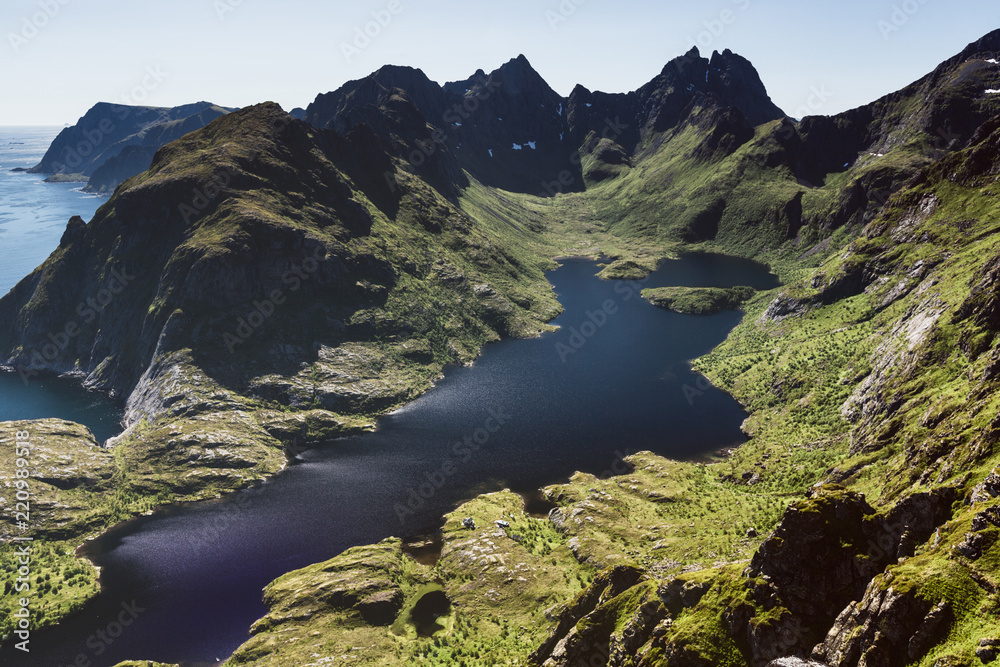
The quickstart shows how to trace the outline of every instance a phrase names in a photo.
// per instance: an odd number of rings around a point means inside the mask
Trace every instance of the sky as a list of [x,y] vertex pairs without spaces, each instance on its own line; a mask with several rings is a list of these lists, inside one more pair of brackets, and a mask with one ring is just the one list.
[[566,96],[578,82],[593,91],[622,92],[636,89],[656,76],[668,61],[697,45],[704,56],[728,48],[752,61],[775,103],[790,115],[832,114],[870,102],[915,80],[986,33],[1000,27],[1000,2],[993,0],[719,0],[677,2],[670,0],[59,0],[1,0],[0,5],[0,125],[71,125],[99,100],[168,107],[203,100],[236,108],[272,99],[289,110],[390,63],[418,67],[438,83],[464,79],[480,68],[489,71],[522,53],[557,92]]

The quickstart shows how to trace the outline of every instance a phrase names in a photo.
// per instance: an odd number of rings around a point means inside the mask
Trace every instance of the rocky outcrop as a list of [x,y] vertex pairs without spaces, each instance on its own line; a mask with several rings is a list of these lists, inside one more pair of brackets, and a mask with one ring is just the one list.
[[812,304],[812,300],[795,297],[785,294],[779,294],[769,304],[760,318],[760,322],[779,322],[786,318],[802,314],[807,311]]
[[[113,480],[117,471],[112,453],[100,446],[89,429],[81,425],[57,419],[44,420],[0,422],[0,484],[7,490],[2,501],[5,510],[0,525],[0,536],[5,542],[16,536],[24,536],[16,524],[14,484],[16,480],[18,449],[25,446],[29,454],[22,459],[27,461],[30,484],[30,519],[34,537],[48,539],[75,539],[100,525],[100,517],[87,516],[90,507],[85,494],[106,494],[114,488]],[[26,439],[17,438],[18,433],[26,434]],[[19,439],[23,444],[16,446]]]
[[380,544],[352,549],[333,560],[290,573],[273,582],[265,589],[264,599],[270,610],[268,615],[256,622],[250,631],[254,635],[269,632],[282,625],[295,623],[332,610],[342,611],[372,625],[382,626],[391,624],[403,607],[404,596],[399,583],[404,571],[403,557],[398,549],[398,540],[386,540]]
[[987,349],[1000,331],[1000,253],[986,262],[976,273],[972,280],[969,294],[956,311],[955,318],[957,322],[968,322],[969,326],[964,329],[960,343],[966,354],[975,357]]
[[[914,545],[925,541],[937,526],[949,519],[951,503],[957,498],[957,492],[947,489],[906,497],[885,514],[877,514],[861,495],[836,486],[827,486],[813,490],[811,499],[794,504],[787,510],[778,527],[757,552],[746,572],[747,576],[758,579],[750,595],[759,608],[768,609],[778,607],[788,612],[767,623],[752,623],[756,610],[746,605],[736,606],[724,615],[734,636],[742,635],[753,657],[753,664],[761,664],[790,654],[808,658],[809,651],[848,610],[862,608],[857,602],[871,591],[870,584],[885,567],[899,558],[911,555]],[[839,665],[857,664],[832,661],[828,652],[816,656]]]
[[529,663],[554,667],[558,665],[570,666],[587,660],[588,656],[607,651],[608,636],[581,630],[577,626],[602,605],[635,586],[645,577],[644,573],[634,567],[618,566],[602,571],[590,586],[582,592],[560,612],[557,623],[546,640],[530,655]]
[[850,667],[856,665],[882,665],[886,667],[902,667],[919,658],[941,638],[941,631],[946,629],[949,616],[949,604],[943,601],[935,605],[910,592],[898,592],[891,585],[892,578],[887,574],[873,581],[860,601],[853,602],[839,615],[825,640],[816,648],[812,656],[834,667]]

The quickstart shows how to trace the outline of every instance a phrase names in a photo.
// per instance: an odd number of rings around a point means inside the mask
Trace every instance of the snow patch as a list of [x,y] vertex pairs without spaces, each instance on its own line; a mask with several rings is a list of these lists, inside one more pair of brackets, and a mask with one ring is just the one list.
[[563,111],[563,107],[562,103],[560,103],[558,108],[557,113],[560,116],[562,116]]
[[990,94],[1000,94],[1000,89],[986,89],[985,94],[989,95]]
[[523,146],[519,144],[515,143],[513,143],[513,145],[512,149],[515,150],[522,150],[523,148]]
[[883,157],[884,155],[884,153],[878,153],[870,152],[869,155],[876,157]]
[[493,149],[488,149],[489,154],[492,159],[493,156]]
[[991,64],[1000,65],[1000,61],[999,61],[996,59],[988,59],[984,62],[986,62]]
[[462,123],[458,122],[455,122],[453,125],[456,127],[462,127]]
[[527,144],[532,150],[536,149],[536,142],[534,141],[528,141]]
[[848,162],[849,163],[844,163],[843,167],[846,168],[848,167],[850,163]]
[[591,103],[585,103],[585,106],[589,108],[593,106],[592,105]]
[[560,141],[563,141],[564,133],[560,133]]

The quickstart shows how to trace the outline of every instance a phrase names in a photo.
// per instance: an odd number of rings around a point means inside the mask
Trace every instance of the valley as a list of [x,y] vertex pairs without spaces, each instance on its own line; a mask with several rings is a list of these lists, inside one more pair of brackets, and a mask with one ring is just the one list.
[[[657,79],[631,94],[553,93],[523,57],[463,82],[439,86],[411,68],[387,67],[317,99],[300,122],[270,103],[233,111],[157,150],[150,169],[125,181],[91,221],[71,220],[56,252],[0,301],[0,358],[14,370],[69,374],[124,401],[126,431],[102,447],[85,428],[64,421],[3,422],[2,438],[24,429],[39,435],[48,453],[30,468],[46,521],[34,530],[42,565],[58,582],[40,592],[46,624],[65,620],[97,592],[95,571],[81,571],[71,552],[81,542],[151,510],[192,501],[194,514],[255,494],[309,471],[311,454],[378,440],[385,424],[446,396],[451,379],[490,364],[491,350],[540,345],[581,330],[595,303],[560,302],[558,258],[591,257],[611,301],[621,285],[655,321],[728,322],[670,362],[686,373],[673,389],[673,413],[697,420],[691,447],[666,459],[612,412],[609,450],[629,453],[603,476],[600,461],[534,479],[522,488],[504,488],[503,476],[476,492],[441,497],[420,525],[315,564],[293,563],[267,586],[249,637],[225,664],[576,665],[766,665],[789,656],[829,665],[979,665],[997,640],[997,381],[1000,100],[982,92],[1000,87],[1000,32],[993,32],[902,91],[835,117],[786,118],[771,102],[750,63],[728,50],[703,59],[696,49],[668,64]],[[72,318],[73,307],[117,270],[137,277],[58,357],[39,364],[31,346]],[[692,254],[708,251],[765,262],[781,282],[696,254],[688,279],[631,283]],[[716,422],[737,426],[718,386],[746,409],[745,443],[703,435]],[[638,380],[585,407],[574,423],[633,392],[649,396]],[[642,361],[677,336],[650,332]],[[562,357],[572,363],[602,340],[595,337]],[[183,207],[200,195],[208,202],[193,216]],[[560,438],[552,432],[534,446],[543,452]],[[476,106],[463,123],[448,112]],[[483,407],[494,399],[459,392]]]

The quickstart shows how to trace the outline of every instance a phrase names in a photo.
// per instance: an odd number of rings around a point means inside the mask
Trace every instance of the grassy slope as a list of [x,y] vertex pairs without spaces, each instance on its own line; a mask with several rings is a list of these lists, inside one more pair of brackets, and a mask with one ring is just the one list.
[[[726,344],[698,363],[711,378],[743,400],[755,413],[749,425],[754,440],[728,460],[710,466],[639,459],[636,482],[580,478],[549,492],[569,512],[593,513],[594,522],[568,520],[563,527],[583,565],[568,564],[586,582],[596,567],[622,559],[663,575],[749,557],[760,539],[746,537],[749,527],[761,533],[772,527],[789,499],[850,456],[848,482],[862,490],[876,491],[884,474],[898,481],[891,489],[897,494],[914,481],[904,477],[913,468],[900,448],[850,454],[851,428],[839,415],[839,407],[871,367],[876,343],[913,304],[902,299],[873,314],[872,295],[857,295],[811,311],[793,321],[761,326],[758,319],[773,293],[750,301],[747,318]],[[823,238],[817,221],[832,208],[841,189],[876,165],[875,156],[860,156],[854,170],[831,176],[823,187],[805,187],[781,169],[767,171],[762,162],[774,148],[777,124],[759,127],[754,140],[720,162],[690,159],[701,140],[693,125],[670,136],[649,138],[651,154],[621,179],[607,181],[584,195],[563,195],[545,203],[533,197],[494,192],[475,185],[466,191],[460,205],[477,227],[458,244],[441,244],[419,227],[428,217],[461,220],[464,216],[418,180],[398,177],[413,193],[394,222],[362,197],[383,245],[359,242],[359,249],[396,261],[443,254],[466,275],[487,280],[515,304],[516,317],[507,319],[510,333],[530,334],[558,310],[539,273],[553,254],[609,255],[623,260],[620,270],[639,270],[676,250],[681,242],[712,238],[703,246],[771,260],[787,283],[813,273],[814,266],[833,276],[846,262],[833,254],[849,236],[849,230],[838,230],[830,241],[808,256],[798,256]],[[404,401],[426,388],[444,362],[471,359],[494,328],[437,320],[429,305],[444,300],[450,312],[461,312],[462,298],[417,276],[402,279],[382,306],[361,315],[374,320],[417,321],[422,335],[415,340],[358,341],[377,367],[403,374],[405,390],[391,395],[388,406]],[[200,444],[207,419],[210,449],[220,446],[210,434],[236,428],[228,413],[212,426],[211,413],[175,432],[158,423],[128,434],[123,460],[136,462],[134,481],[122,488],[126,498],[137,490],[161,500],[206,496],[246,483],[227,472],[187,488],[172,487],[176,476],[161,455],[179,442]],[[779,210],[800,193],[806,225],[791,241],[780,223]],[[960,359],[935,369],[946,396],[961,397],[964,366]],[[953,215],[986,215],[989,204],[978,192],[946,192],[949,203],[970,205]],[[961,285],[984,250],[976,246],[965,255],[966,265],[948,263],[947,286]],[[285,434],[299,414],[284,415],[280,406],[250,402],[236,414],[269,408],[278,434]],[[224,209],[222,216],[288,209],[288,204],[270,198]],[[228,235],[225,216],[203,224],[193,243],[210,245]],[[444,658],[437,647],[408,636],[397,656]],[[704,629],[696,613],[678,622],[704,648],[720,636]],[[264,437],[251,459],[278,446],[255,416],[244,440]],[[524,655],[543,633],[541,622],[525,640],[502,644],[511,656]],[[912,168],[921,160],[902,147],[879,164]],[[434,362],[415,365],[405,351],[408,343],[430,351]],[[111,515],[120,518],[142,510],[138,496]],[[720,215],[707,217],[715,232],[703,234],[706,217],[723,197],[728,201]],[[470,574],[458,567],[445,573],[446,586]],[[804,282],[786,290],[797,296],[808,296],[816,290]],[[527,621],[518,605],[503,605],[504,615]],[[302,386],[322,368],[310,368],[293,379]],[[186,169],[202,170],[207,161],[194,153]],[[954,414],[953,405],[938,405],[938,413]],[[461,650],[469,643],[464,634],[455,639]],[[722,568],[716,577],[725,580],[733,570]],[[281,458],[268,455],[262,459],[280,465]],[[377,409],[361,411],[364,418],[378,414]],[[493,621],[466,619],[472,626]],[[293,216],[279,222],[302,224]],[[268,474],[271,463],[253,474]],[[707,601],[703,613],[716,613]],[[421,577],[402,569],[419,584]],[[916,259],[922,251],[906,249]],[[326,422],[344,417],[324,415]]]
[[[159,420],[135,422],[116,443],[114,457],[102,451],[115,471],[97,494],[71,493],[75,501],[58,524],[43,520],[33,525],[39,573],[63,572],[67,581],[78,575],[65,561],[78,542],[118,522],[167,503],[209,498],[246,486],[278,471],[297,447],[367,428],[378,414],[410,400],[429,388],[446,363],[472,362],[482,345],[503,335],[535,336],[560,309],[542,271],[552,266],[549,250],[536,231],[512,218],[501,222],[487,217],[480,226],[423,183],[400,171],[398,180],[404,195],[394,221],[367,199],[345,174],[326,161],[324,166],[348,184],[372,218],[371,234],[346,241],[352,253],[373,255],[399,268],[399,278],[382,299],[353,310],[347,323],[372,323],[366,333],[332,341],[325,333],[276,328],[247,342],[246,358],[253,358],[262,339],[285,340],[312,334],[330,342],[334,360],[314,359],[288,375],[262,371],[251,383],[285,383],[308,396],[325,375],[351,378],[340,390],[359,397],[357,406],[335,414],[307,400],[290,405],[247,395],[218,368],[204,371],[211,359],[237,369],[225,351],[176,350],[168,357],[175,370],[164,384],[164,390],[182,399]],[[246,169],[268,169],[252,156],[262,148],[251,140],[231,141],[234,131],[267,137],[267,107],[255,128],[256,119],[229,117],[164,149],[159,166],[125,183],[125,198],[153,197],[165,187],[206,182],[213,174],[228,173],[232,179],[256,177]],[[345,245],[343,228],[329,225],[330,211],[301,212],[296,205],[300,193],[290,186],[279,192],[264,187],[253,192],[222,198],[220,205],[198,220],[170,262],[180,261],[187,252],[210,258],[224,252],[229,239],[242,237],[245,225],[265,223],[274,229],[301,230],[338,248]],[[114,197],[97,216],[113,238],[97,237],[96,249],[122,246],[116,219],[123,197]],[[95,445],[81,427],[52,440],[53,456],[72,456]],[[167,319],[175,309],[170,290],[154,289],[140,308],[150,320]],[[241,309],[231,315],[193,305],[185,312],[208,328],[219,322],[227,332]],[[36,623],[48,625],[80,605],[43,602]],[[97,592],[93,575],[87,567],[86,586],[62,585],[83,600]],[[42,276],[57,270],[67,250],[61,247],[38,269]],[[43,308],[45,287],[32,298],[30,307]],[[48,428],[42,421],[23,425],[36,433]],[[3,533],[11,534],[13,516],[3,516]],[[4,423],[3,435],[12,437],[16,424]],[[461,284],[457,288],[440,278],[443,274]],[[432,232],[434,226],[452,230],[448,235]],[[125,262],[136,259],[127,254],[114,257]],[[393,327],[401,322],[408,333],[401,334]],[[10,575],[6,546],[3,569]],[[221,330],[213,343],[221,346]]]
[[[967,492],[1000,463],[991,434],[1000,399],[981,378],[996,358],[995,341],[971,352],[959,342],[968,339],[969,322],[955,323],[955,311],[968,296],[975,272],[1000,250],[1000,209],[995,175],[983,175],[954,182],[947,177],[969,154],[942,164],[927,183],[895,197],[882,215],[843,254],[830,258],[814,272],[826,284],[856,264],[880,268],[881,277],[864,292],[839,299],[776,323],[761,318],[774,293],[750,302],[747,318],[721,346],[695,364],[716,383],[734,393],[753,412],[748,427],[754,438],[725,462],[712,466],[726,479],[738,478],[741,470],[757,472],[761,491],[793,493],[821,479],[834,479],[864,493],[882,511],[909,493],[953,485]],[[912,664],[932,665],[942,656],[969,658],[980,637],[996,636],[1000,627],[989,619],[995,575],[993,550],[973,564],[953,551],[981,506],[961,509],[942,530],[940,542],[917,545],[915,558],[891,568],[896,589],[911,586],[932,603],[948,599],[953,611],[943,642]],[[879,404],[873,414],[852,424],[840,414],[842,406],[872,372],[872,376],[889,406]],[[678,632],[673,639],[708,657],[725,638],[707,631],[684,637]],[[704,623],[742,594],[733,589],[714,603],[703,602],[688,613],[691,623]],[[804,299],[821,295],[811,281],[803,281],[777,291]],[[715,587],[725,590],[733,573],[720,569]],[[920,275],[912,269],[922,260],[933,268]],[[929,216],[924,205],[932,195],[939,203]],[[734,664],[745,664],[746,657],[733,655]],[[926,317],[941,316],[931,327]],[[975,585],[973,574],[988,583]]]
[[[604,566],[626,563],[640,566],[661,580],[704,584],[704,597],[677,612],[670,628],[655,642],[642,647],[643,664],[665,664],[669,650],[706,658],[713,664],[748,665],[748,649],[719,620],[720,611],[738,602],[752,610],[753,622],[763,633],[787,620],[787,610],[759,608],[747,591],[763,581],[742,579],[743,566],[788,505],[819,480],[834,479],[865,494],[881,513],[912,491],[957,485],[967,491],[1000,462],[982,440],[999,408],[997,395],[976,384],[997,355],[988,340],[972,357],[960,347],[969,324],[953,322],[955,309],[967,298],[974,273],[1000,249],[996,177],[984,176],[955,184],[943,173],[969,156],[959,156],[931,176],[931,181],[895,196],[883,213],[845,252],[836,238],[825,253],[778,263],[788,287],[758,295],[746,305],[748,315],[725,343],[695,364],[716,383],[735,394],[753,414],[747,425],[753,439],[726,459],[712,464],[671,462],[645,454],[631,458],[635,472],[603,480],[583,473],[545,493],[560,509],[554,517],[576,558],[570,570],[592,575]],[[994,595],[973,581],[995,578],[993,547],[974,565],[951,550],[965,535],[977,508],[961,509],[941,531],[941,542],[916,545],[914,557],[892,568],[897,588],[904,582],[931,601],[952,600],[954,612],[942,642],[912,664],[931,665],[941,656],[969,657],[978,638],[997,634],[1000,628],[983,614],[995,604]],[[890,411],[876,400],[869,416],[845,418],[841,409],[870,376],[884,396],[903,399]],[[839,294],[829,286],[860,266],[872,268],[879,277],[864,292]],[[766,308],[780,294],[810,303],[803,313],[778,321],[763,318]],[[524,617],[520,605],[497,604],[468,622],[485,626]],[[556,198],[554,205],[587,212],[569,219],[589,226],[600,205],[574,196]],[[619,635],[646,596],[621,598],[610,633]],[[491,583],[471,579],[469,571],[437,569],[447,589],[462,580],[482,597]],[[425,643],[397,643],[398,653],[378,658],[386,665],[424,658]],[[471,643],[449,630],[440,635],[449,655]],[[505,645],[503,660],[524,661],[529,643]],[[587,244],[574,239],[576,248],[594,248],[605,240],[592,230]],[[939,203],[929,216],[923,202],[934,195]],[[474,504],[459,509],[452,517],[474,513]]]

